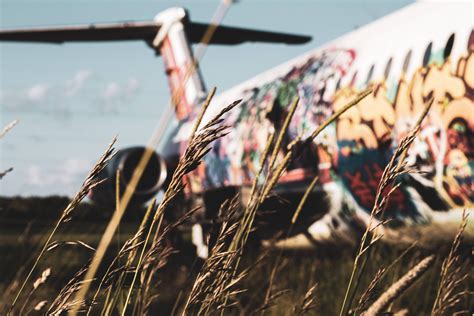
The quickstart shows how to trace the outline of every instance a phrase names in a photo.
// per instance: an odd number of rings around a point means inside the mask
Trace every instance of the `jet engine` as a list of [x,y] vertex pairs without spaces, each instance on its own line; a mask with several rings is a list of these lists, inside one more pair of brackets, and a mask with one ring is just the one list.
[[[89,194],[90,199],[99,205],[110,206],[115,206],[116,199],[117,171],[119,171],[119,186],[120,194],[123,195],[127,186],[130,182],[134,172],[146,150],[146,147],[130,147],[118,151],[105,168],[99,175],[99,179],[104,179],[106,180],[94,188]],[[168,173],[166,164],[164,159],[154,151],[153,151],[144,171],[131,199],[130,204],[135,206],[142,205],[148,201],[156,195],[166,182]]]

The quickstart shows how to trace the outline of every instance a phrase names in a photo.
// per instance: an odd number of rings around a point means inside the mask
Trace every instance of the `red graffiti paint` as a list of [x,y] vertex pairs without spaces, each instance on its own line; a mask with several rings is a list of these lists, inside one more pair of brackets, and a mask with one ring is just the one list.
[[[373,207],[374,204],[379,183],[383,173],[383,168],[377,164],[366,164],[360,169],[356,171],[352,175],[349,171],[344,174],[349,183],[349,188],[351,192],[359,202],[361,206],[369,210]],[[407,201],[402,191],[398,188],[393,191],[388,200],[387,205],[387,209],[401,209],[406,205]],[[382,195],[384,196],[392,189],[389,186]]]

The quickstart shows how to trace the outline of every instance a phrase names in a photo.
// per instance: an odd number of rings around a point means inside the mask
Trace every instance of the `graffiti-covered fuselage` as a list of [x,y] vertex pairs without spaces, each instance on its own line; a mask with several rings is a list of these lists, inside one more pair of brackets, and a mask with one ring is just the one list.
[[[317,176],[318,183],[302,214],[306,219],[289,242],[301,245],[329,241],[352,241],[356,231],[367,226],[381,175],[399,141],[412,129],[428,100],[433,99],[434,104],[421,126],[421,131],[406,155],[408,166],[421,172],[402,176],[400,185],[391,195],[384,214],[391,220],[383,234],[390,241],[451,239],[457,229],[464,209],[473,212],[474,190],[474,42],[472,1],[438,1],[424,0],[415,3],[241,84],[215,98],[206,112],[203,123],[225,106],[238,99],[244,100],[226,116],[224,124],[232,126],[231,132],[216,142],[200,166],[183,180],[187,182],[185,202],[195,199],[203,200],[207,211],[214,213],[223,199],[246,189],[255,177],[263,150],[271,134],[281,130],[291,102],[298,97],[300,101],[285,136],[280,157],[284,156],[287,145],[298,137],[304,138],[363,90],[371,88],[373,92],[327,127],[289,166],[276,187],[277,194],[291,201],[300,198],[309,182]],[[207,44],[233,45],[251,41],[299,44],[307,42],[310,38],[306,36],[192,22],[184,8],[171,8],[161,12],[151,21],[0,30],[0,41],[57,43],[72,42],[145,41],[164,61],[177,121],[161,151],[164,160],[155,152],[134,192],[134,200],[141,202],[153,196],[165,185],[173,165],[184,151],[206,91],[190,45],[206,39]],[[124,187],[128,185],[145,148],[134,147],[122,151],[106,173],[113,178],[120,168]],[[280,209],[275,201],[269,201],[266,206],[277,215],[270,216],[270,226],[275,226],[280,214],[294,212],[291,203]],[[109,181],[109,190],[96,191],[95,199],[115,201],[115,182]],[[467,236],[474,239],[474,224],[471,219],[467,228]]]
[[[471,2],[442,3],[420,2],[412,5],[244,83],[217,98],[210,107],[209,115],[236,99],[243,99],[242,104],[227,116],[226,123],[233,126],[232,132],[218,141],[201,166],[188,179],[190,192],[204,192],[227,186],[243,187],[251,183],[259,166],[260,156],[271,133],[278,131],[291,103],[298,96],[300,100],[296,112],[290,124],[285,142],[289,143],[298,136],[306,137],[332,114],[351,100],[360,92],[371,86],[373,93],[345,113],[319,136],[305,155],[292,164],[280,181],[280,185],[290,190],[318,175],[318,189],[323,192],[328,207],[322,211],[320,205],[313,205],[314,211],[325,212],[321,218],[307,227],[310,237],[318,241],[347,239],[351,234],[352,228],[368,221],[380,177],[398,142],[414,125],[429,99],[434,98],[434,105],[422,125],[420,134],[408,152],[408,165],[422,172],[404,176],[400,187],[393,192],[387,206],[386,214],[398,228],[399,233],[387,232],[388,236],[396,235],[399,240],[418,238],[423,229],[429,230],[430,239],[445,238],[444,231],[457,228],[463,209],[472,210],[474,198],[474,37]],[[199,110],[197,106],[191,117],[180,124],[181,131],[188,129]],[[185,142],[187,133],[178,131],[172,142]],[[472,236],[474,230],[469,225],[468,234]]]

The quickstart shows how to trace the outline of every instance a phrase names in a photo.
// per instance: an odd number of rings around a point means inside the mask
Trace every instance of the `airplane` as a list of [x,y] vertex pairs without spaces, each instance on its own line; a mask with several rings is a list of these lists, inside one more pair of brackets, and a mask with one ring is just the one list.
[[[388,202],[385,214],[391,220],[384,232],[383,240],[396,244],[418,242],[427,246],[452,239],[458,229],[464,209],[470,214],[465,234],[471,242],[474,237],[473,208],[474,194],[474,39],[473,6],[471,1],[418,1],[244,82],[213,98],[205,117],[209,118],[223,107],[238,99],[243,100],[224,120],[233,127],[231,133],[216,142],[199,167],[185,179],[187,186],[182,199],[183,205],[204,204],[204,211],[193,222],[193,242],[199,250],[207,246],[203,232],[223,201],[239,193],[243,201],[257,172],[260,158],[270,133],[278,131],[292,101],[298,96],[300,100],[284,142],[284,148],[298,136],[306,136],[363,90],[370,87],[374,92],[343,114],[310,144],[303,149],[302,155],[291,164],[274,189],[277,197],[268,199],[262,206],[263,211],[272,210],[269,226],[275,231],[286,226],[309,183],[318,175],[318,181],[303,210],[292,235],[275,243],[277,247],[306,249],[330,244],[354,244],[361,231],[369,225],[370,215],[380,177],[398,142],[414,125],[428,100],[433,98],[433,106],[421,127],[421,132],[406,155],[408,166],[421,171],[404,176]],[[172,96],[176,122],[168,133],[161,154],[154,153],[131,201],[138,204],[147,202],[166,186],[169,176],[185,148],[193,126],[207,92],[198,65],[186,82],[187,71],[194,60],[191,44],[199,42],[209,25],[191,21],[185,9],[177,7],[160,12],[153,21],[0,30],[0,41],[59,43],[71,42],[143,40],[163,59]],[[301,44],[310,40],[308,36],[238,28],[219,25],[209,44],[234,45],[249,41],[258,42]],[[145,147],[134,147],[119,151],[107,167],[105,174],[110,181],[93,191],[91,198],[100,203],[114,202],[114,179],[117,169],[121,170],[123,186],[128,183]],[[206,249],[197,252],[206,257]]]

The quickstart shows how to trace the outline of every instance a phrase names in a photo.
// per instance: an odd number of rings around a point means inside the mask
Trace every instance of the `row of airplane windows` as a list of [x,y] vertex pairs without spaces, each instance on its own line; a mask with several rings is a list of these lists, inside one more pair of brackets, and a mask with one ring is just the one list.
[[[454,44],[456,34],[452,33],[447,40],[443,52],[443,59],[445,60],[451,55]],[[424,52],[423,57],[422,63],[423,67],[427,67],[430,63],[432,57],[433,49],[433,42],[429,42]],[[405,57],[402,68],[403,72],[407,72],[411,60],[412,54],[412,50],[409,50]],[[388,78],[390,73],[393,62],[393,57],[390,57],[387,62],[385,66],[384,73],[384,78]],[[370,83],[373,78],[375,67],[373,63],[368,72],[365,82],[366,85]],[[357,77],[358,71],[356,70],[353,75],[350,83],[354,83]],[[473,33],[471,33],[471,38],[474,37]]]

